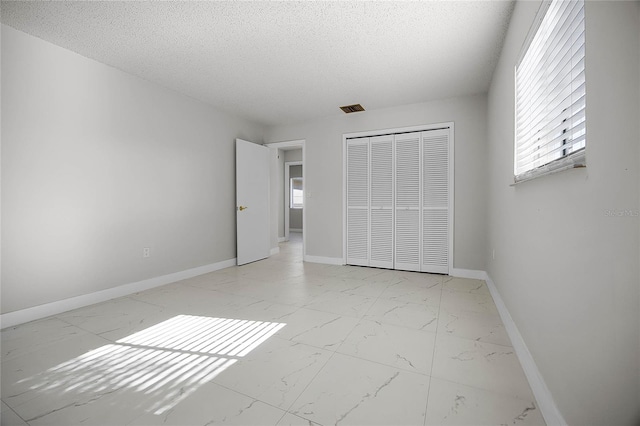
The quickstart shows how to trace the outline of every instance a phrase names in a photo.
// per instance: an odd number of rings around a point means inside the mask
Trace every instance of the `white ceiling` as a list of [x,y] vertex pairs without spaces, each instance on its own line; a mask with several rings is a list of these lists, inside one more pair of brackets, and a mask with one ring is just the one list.
[[352,1],[324,2],[151,1],[99,2],[1,1],[1,14],[3,23],[124,71],[158,83],[228,111],[269,125],[286,124],[342,113],[338,106],[360,103],[368,110],[463,95],[487,92],[514,5],[511,1],[461,1],[375,2]]

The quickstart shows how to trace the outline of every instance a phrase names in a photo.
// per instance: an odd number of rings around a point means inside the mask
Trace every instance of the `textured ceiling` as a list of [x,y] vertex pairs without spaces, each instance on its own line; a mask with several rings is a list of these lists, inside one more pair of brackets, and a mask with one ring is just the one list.
[[228,111],[269,125],[286,124],[342,113],[338,106],[360,103],[368,110],[463,95],[486,92],[500,51],[513,6],[511,1],[329,2],[239,2],[117,1],[97,2],[1,1],[1,18],[3,23],[88,57],[186,94]]

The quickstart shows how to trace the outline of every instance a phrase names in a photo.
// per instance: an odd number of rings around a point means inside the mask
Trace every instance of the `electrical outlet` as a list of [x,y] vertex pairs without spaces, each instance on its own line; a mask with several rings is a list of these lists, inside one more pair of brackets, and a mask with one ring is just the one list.
[[150,253],[150,248],[148,247],[144,247],[143,250],[143,258],[149,258],[151,254]]

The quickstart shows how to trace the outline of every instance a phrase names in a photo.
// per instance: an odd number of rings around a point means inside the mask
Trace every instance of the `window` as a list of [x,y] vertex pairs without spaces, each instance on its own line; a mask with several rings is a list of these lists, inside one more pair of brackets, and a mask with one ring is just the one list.
[[290,179],[290,208],[297,209],[302,209],[303,207],[304,196],[303,191],[303,177],[295,177]]
[[555,0],[544,3],[530,32],[516,67],[516,123],[514,173],[516,183],[545,174],[569,168],[585,166],[586,129],[585,112],[585,43],[584,0]]

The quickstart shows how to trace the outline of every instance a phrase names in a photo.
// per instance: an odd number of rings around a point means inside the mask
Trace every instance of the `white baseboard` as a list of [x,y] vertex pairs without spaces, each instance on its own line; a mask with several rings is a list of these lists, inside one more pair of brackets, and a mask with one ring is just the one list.
[[175,282],[236,265],[236,258],[219,262],[144,280],[115,287],[80,296],[70,298],[0,315],[0,328],[3,329],[75,309],[106,301]]
[[457,268],[452,268],[449,275],[455,277],[473,279],[485,280],[487,275],[485,271],[477,270],[473,270]]
[[278,242],[284,242],[286,241],[286,237],[278,237]]
[[304,255],[304,262],[317,263],[335,265],[344,265],[344,263],[343,258],[338,258],[326,257],[316,256]]
[[303,229],[291,228],[288,230],[291,232],[298,233],[302,233],[303,231]]
[[567,424],[557,406],[540,372],[519,331],[490,276],[486,272],[482,271],[488,287],[514,349],[521,364],[545,421],[548,426],[566,426]]
[[279,253],[280,252],[280,248],[278,247],[274,247],[270,249],[270,255],[274,255]]

